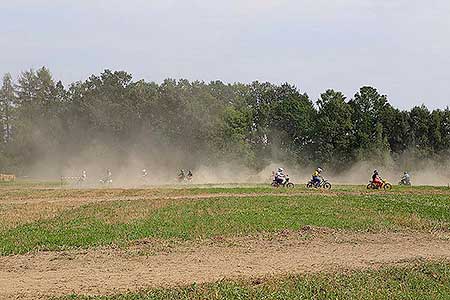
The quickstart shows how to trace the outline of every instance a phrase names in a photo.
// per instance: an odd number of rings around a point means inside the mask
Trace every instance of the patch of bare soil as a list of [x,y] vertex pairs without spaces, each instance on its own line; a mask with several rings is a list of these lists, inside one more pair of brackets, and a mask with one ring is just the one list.
[[232,197],[238,198],[247,197],[275,196],[284,197],[290,197],[312,195],[330,196],[351,195],[369,195],[373,194],[394,195],[450,195],[450,190],[431,189],[423,190],[377,191],[368,190],[356,191],[314,190],[298,190],[286,192],[281,192],[275,189],[271,192],[243,193],[208,193],[208,192],[197,194],[166,194],[157,190],[149,189],[130,190],[122,189],[115,189],[69,190],[64,190],[52,189],[43,191],[46,193],[20,192],[16,191],[10,194],[0,193],[0,205],[17,204],[65,203],[69,203],[72,206],[77,206],[89,203],[116,201],[155,200],[200,200],[204,199]]
[[284,231],[270,237],[218,238],[203,241],[171,243],[149,240],[144,240],[134,244],[127,249],[100,249],[81,251],[41,252],[0,258],[0,299],[35,299],[72,293],[85,294],[110,294],[154,287],[166,287],[196,283],[211,282],[223,279],[253,278],[335,270],[347,270],[369,268],[375,268],[386,265],[402,264],[412,260],[431,260],[450,259],[450,242],[448,237],[416,233],[405,233],[361,234],[336,232],[325,229],[307,227],[298,232]]

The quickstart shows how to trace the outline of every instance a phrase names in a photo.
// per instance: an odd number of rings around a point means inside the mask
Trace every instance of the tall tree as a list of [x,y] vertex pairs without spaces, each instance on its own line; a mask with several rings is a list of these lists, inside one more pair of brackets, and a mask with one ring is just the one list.
[[1,135],[0,140],[7,144],[10,140],[12,135],[12,125],[13,113],[15,101],[15,93],[12,78],[10,74],[6,73],[3,78],[2,86],[0,92],[0,129]]
[[423,105],[414,107],[410,112],[410,116],[409,120],[411,132],[413,137],[412,144],[412,148],[419,158],[424,158],[430,155],[432,150],[430,140],[430,119],[431,115],[429,110]]
[[[310,158],[307,151],[310,144],[314,126],[313,119],[316,113],[312,102],[306,94],[302,94],[293,86],[286,83],[275,89],[274,99],[270,106],[269,122],[270,130],[269,140],[273,146],[278,150],[271,154],[279,159],[292,157],[297,161],[301,163],[307,163]],[[276,157],[277,154],[282,156]]]
[[380,95],[376,89],[372,87],[365,86],[361,88],[359,92],[355,94],[354,98],[348,103],[351,105],[353,113],[352,120],[355,130],[355,137],[353,147],[355,150],[357,159],[362,159],[369,157],[374,160],[384,159],[386,154],[390,151],[389,145],[385,137],[387,128],[384,128],[382,122],[382,117],[384,113],[390,106],[385,95]]
[[345,102],[345,97],[341,92],[337,92],[333,90],[327,90],[320,98],[317,102],[318,110],[316,122],[314,126],[314,152],[315,160],[322,165],[328,165],[334,167],[342,168],[354,159],[352,151],[353,132],[354,130],[352,122],[352,108],[349,104]]

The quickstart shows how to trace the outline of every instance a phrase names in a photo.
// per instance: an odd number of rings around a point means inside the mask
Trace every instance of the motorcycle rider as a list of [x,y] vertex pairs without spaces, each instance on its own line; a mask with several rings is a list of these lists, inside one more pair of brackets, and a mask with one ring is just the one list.
[[192,171],[190,170],[188,170],[187,177],[188,179],[192,179],[193,175]]
[[372,183],[373,183],[379,187],[381,187],[383,183],[382,184],[382,180],[377,169],[375,169],[372,176]]
[[148,173],[146,169],[144,169],[146,168],[142,169],[141,173],[143,178],[147,177],[148,175]]
[[108,167],[106,170],[106,176],[100,180],[101,183],[106,184],[111,184],[112,182],[112,173],[110,169]]
[[401,179],[401,182],[406,185],[410,185],[411,183],[410,176],[408,172],[406,171],[404,171],[404,173]]
[[276,174],[275,172],[275,178],[274,178],[277,183],[279,184],[283,184],[286,178],[286,175],[284,173],[284,169],[280,167],[277,170]]
[[87,178],[87,174],[86,170],[83,169],[80,177],[78,178],[77,183],[80,184],[84,184],[82,183],[86,182]]
[[112,183],[112,173],[110,169],[108,168],[106,172],[106,182],[108,183]]
[[184,180],[186,175],[185,176],[185,171],[182,169],[181,168],[178,175],[178,179],[180,180]]
[[312,183],[316,186],[318,186],[322,180],[322,178],[321,174],[323,170],[321,169],[323,168],[318,167],[314,172],[312,176]]
[[84,182],[85,181],[87,180],[87,174],[86,170],[82,170],[82,175],[81,173],[80,181]]

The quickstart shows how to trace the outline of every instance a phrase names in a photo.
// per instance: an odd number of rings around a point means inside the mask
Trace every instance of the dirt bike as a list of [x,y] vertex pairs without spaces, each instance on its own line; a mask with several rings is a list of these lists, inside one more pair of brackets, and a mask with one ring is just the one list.
[[372,181],[369,181],[368,186],[367,184],[367,189],[380,189],[389,190],[393,187],[392,186],[390,183],[383,179],[381,179],[381,185],[377,184]]
[[85,184],[87,180],[86,177],[79,177],[73,184],[76,186],[81,186]]
[[272,186],[276,188],[281,187],[294,188],[294,183],[290,182],[289,180],[290,180],[288,176],[286,175],[284,182],[282,183],[277,182],[275,178],[273,180],[271,184]]
[[187,183],[192,181],[193,177],[192,175],[181,175],[181,174],[177,176],[178,183],[179,182],[181,183],[185,182]]
[[401,179],[398,184],[399,185],[411,186],[411,182],[410,181],[405,179]]
[[112,184],[112,179],[110,178],[107,178],[99,180],[100,183],[103,184]]
[[323,179],[318,183],[314,183],[312,179],[307,183],[306,187],[309,188],[318,188],[331,189],[332,186],[330,182],[329,182],[325,179],[321,178]]

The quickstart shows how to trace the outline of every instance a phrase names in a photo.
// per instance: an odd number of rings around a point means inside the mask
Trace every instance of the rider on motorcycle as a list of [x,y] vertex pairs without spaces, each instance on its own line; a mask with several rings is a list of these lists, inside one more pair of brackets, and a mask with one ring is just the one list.
[[312,175],[312,182],[315,186],[319,185],[322,180],[321,174],[323,170],[321,169],[323,168],[318,167]]
[[406,185],[410,185],[411,183],[411,181],[409,173],[406,171],[405,171],[401,179],[401,182]]
[[279,184],[283,184],[286,178],[286,175],[284,173],[284,169],[280,167],[277,170],[276,174],[275,172],[275,178],[274,178],[277,183]]
[[184,179],[186,175],[185,176],[185,171],[182,169],[180,169],[180,171],[178,175],[179,180],[180,179]]
[[112,182],[112,174],[111,169],[107,168],[106,171],[106,175],[104,179],[103,180],[104,183],[111,184]]
[[82,170],[82,174],[80,178],[80,181],[84,181],[83,182],[87,180],[87,174],[86,170]]
[[378,170],[375,169],[372,176],[372,182],[379,187],[383,186],[381,185],[383,184],[380,176]]

